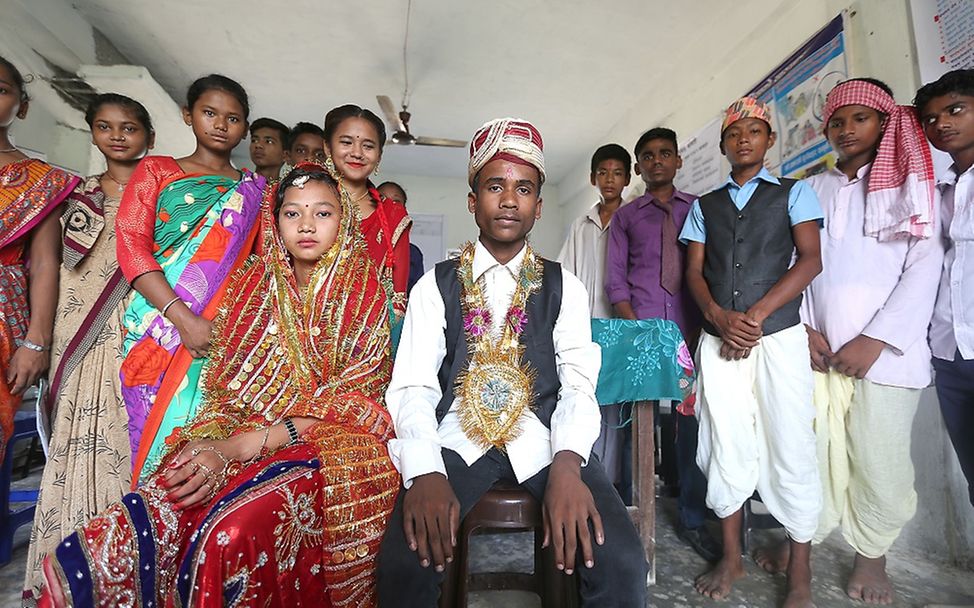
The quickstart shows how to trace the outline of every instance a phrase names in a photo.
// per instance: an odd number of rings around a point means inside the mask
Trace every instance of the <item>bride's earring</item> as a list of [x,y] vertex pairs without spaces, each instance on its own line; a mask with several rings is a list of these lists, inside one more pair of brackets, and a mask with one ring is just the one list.
[[335,173],[336,169],[333,159],[331,155],[327,155],[325,161],[325,167],[329,170]]

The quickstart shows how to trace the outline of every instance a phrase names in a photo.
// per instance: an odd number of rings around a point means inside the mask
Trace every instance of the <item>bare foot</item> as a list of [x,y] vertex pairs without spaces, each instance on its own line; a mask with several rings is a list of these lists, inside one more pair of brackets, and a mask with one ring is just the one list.
[[789,550],[790,558],[787,568],[787,580],[786,595],[782,608],[815,608],[812,601],[811,584],[812,579],[810,561],[811,543],[797,543],[793,541],[789,541],[790,546]]
[[725,556],[709,571],[697,577],[695,584],[696,590],[701,594],[715,600],[721,600],[728,596],[735,581],[745,576],[744,566],[740,557],[733,558]]
[[893,603],[894,591],[892,584],[886,573],[886,560],[885,556],[873,559],[857,554],[855,560],[854,568],[849,580],[846,590],[847,594],[850,598],[860,600],[868,604],[889,605]]
[[815,605],[812,600],[810,590],[807,589],[802,591],[796,589],[788,590],[784,603],[782,605],[783,608],[815,608]]
[[773,574],[786,573],[790,558],[790,542],[787,538],[776,545],[771,545],[757,549],[753,556],[756,563],[767,572]]

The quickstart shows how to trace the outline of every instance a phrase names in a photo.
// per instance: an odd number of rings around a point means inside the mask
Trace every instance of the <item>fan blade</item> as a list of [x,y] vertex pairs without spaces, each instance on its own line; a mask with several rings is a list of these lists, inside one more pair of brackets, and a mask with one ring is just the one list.
[[415,143],[417,145],[448,147],[454,147],[461,148],[466,147],[468,142],[461,140],[443,138],[427,137],[417,137]]
[[399,114],[391,100],[388,96],[382,95],[377,95],[377,100],[382,111],[390,127],[392,127],[392,131],[406,131],[406,127],[400,119]]

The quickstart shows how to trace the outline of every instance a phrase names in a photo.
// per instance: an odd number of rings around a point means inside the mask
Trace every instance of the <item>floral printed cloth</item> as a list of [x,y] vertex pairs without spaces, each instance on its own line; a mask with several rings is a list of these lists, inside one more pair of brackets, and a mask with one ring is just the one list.
[[694,364],[683,336],[675,321],[660,319],[632,320],[620,319],[591,319],[593,339],[602,348],[602,363],[596,393],[599,405],[608,405],[631,401],[656,400],[668,400],[683,402],[690,397],[695,378]]

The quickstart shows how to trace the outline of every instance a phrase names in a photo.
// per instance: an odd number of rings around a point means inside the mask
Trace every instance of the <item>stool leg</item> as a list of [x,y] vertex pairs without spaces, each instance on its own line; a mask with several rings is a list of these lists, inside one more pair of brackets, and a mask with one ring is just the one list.
[[470,538],[473,534],[476,528],[465,528],[461,523],[461,528],[458,540],[457,552],[459,555],[455,558],[456,570],[455,578],[456,584],[455,602],[451,604],[457,608],[467,608],[467,598],[469,578],[469,554]]
[[741,532],[740,530],[741,539],[742,554],[746,556],[750,554],[750,532],[752,523],[751,520],[751,502],[749,498],[742,506]]

